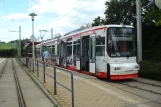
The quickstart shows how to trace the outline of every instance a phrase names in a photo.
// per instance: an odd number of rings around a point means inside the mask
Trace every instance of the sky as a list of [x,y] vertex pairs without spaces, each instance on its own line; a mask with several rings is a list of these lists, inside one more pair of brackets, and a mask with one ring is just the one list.
[[32,33],[32,25],[31,18],[29,14],[35,12],[38,15],[35,17],[34,26],[34,33],[37,40],[39,36],[40,38],[40,34],[39,30],[47,30],[47,31],[44,35],[44,39],[50,39],[51,37],[51,28],[53,28],[53,34],[55,34],[59,33],[62,35],[68,32],[78,28],[84,24],[91,23],[93,22],[94,18],[98,17],[96,16],[102,16],[100,17],[104,18],[105,2],[106,0],[0,0],[0,40],[3,41],[8,42],[12,40],[15,40],[19,38],[19,33],[17,32],[9,32],[12,31],[19,31],[19,26],[21,26],[21,37],[22,39],[29,38],[29,40]]

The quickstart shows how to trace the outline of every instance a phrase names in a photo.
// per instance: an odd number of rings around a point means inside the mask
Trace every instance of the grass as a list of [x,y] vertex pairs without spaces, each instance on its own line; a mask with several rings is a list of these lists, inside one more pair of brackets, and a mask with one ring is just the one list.
[[0,43],[0,49],[13,49],[14,47],[14,43]]
[[52,107],[57,107],[59,106],[54,104],[54,106]]

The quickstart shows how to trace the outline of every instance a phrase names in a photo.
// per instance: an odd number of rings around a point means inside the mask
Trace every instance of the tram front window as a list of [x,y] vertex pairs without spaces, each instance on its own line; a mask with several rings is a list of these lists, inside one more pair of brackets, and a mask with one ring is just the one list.
[[110,28],[109,31],[107,46],[109,48],[107,49],[109,56],[114,57],[130,57],[135,56],[136,51],[135,46],[135,39],[134,32],[132,28]]

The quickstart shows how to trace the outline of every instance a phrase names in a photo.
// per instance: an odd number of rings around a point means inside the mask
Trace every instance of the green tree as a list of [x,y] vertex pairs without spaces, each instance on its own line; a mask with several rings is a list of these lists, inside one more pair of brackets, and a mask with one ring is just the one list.
[[[136,23],[136,0],[110,0],[112,1],[107,1],[105,2],[105,6],[106,6],[104,14],[105,14],[105,19],[103,19],[99,16],[93,20],[92,26],[96,26],[104,24],[121,24],[121,23],[129,25],[129,24],[133,23],[135,27]],[[160,26],[161,24],[161,13],[158,8],[157,8],[154,6],[150,8],[147,7],[147,5],[149,1],[147,0],[141,0],[142,12],[142,19],[143,25],[151,25],[155,24],[156,26]]]
[[136,7],[135,0],[113,0],[105,2],[106,8],[104,13],[105,15],[105,24],[118,24],[122,23],[127,24],[135,23],[136,15]]
[[99,16],[93,20],[92,26],[96,26],[103,25],[105,24],[105,20],[103,19]]
[[[141,0],[142,22],[143,44],[143,59],[161,59],[161,55],[157,53],[161,53],[158,49],[160,48],[161,44],[161,29],[161,12],[157,7],[153,6],[149,8],[148,9],[147,5],[149,1],[147,0]],[[96,26],[104,24],[120,24],[122,23],[128,25],[132,23],[136,29],[136,23],[137,19],[136,14],[136,0],[111,0],[105,2],[105,6],[106,6],[104,14],[105,14],[105,19],[103,19],[100,17],[99,16],[93,20],[92,26]]]

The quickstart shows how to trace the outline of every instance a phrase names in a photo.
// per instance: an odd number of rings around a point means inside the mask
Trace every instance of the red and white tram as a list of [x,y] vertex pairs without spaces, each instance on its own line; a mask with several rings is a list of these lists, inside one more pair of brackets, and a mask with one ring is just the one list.
[[[136,61],[136,35],[134,34],[134,30],[132,26],[122,25],[107,25],[103,26],[99,26],[85,29],[78,29],[74,31],[70,32],[59,38],[58,38],[45,42],[44,43],[45,48],[48,49],[51,55],[51,59],[53,59],[57,65],[64,67],[68,69],[81,72],[87,74],[102,78],[106,78],[114,80],[123,79],[135,78],[139,76],[138,75],[139,66]],[[38,44],[36,47],[39,52],[40,54],[41,50],[42,44]]]

